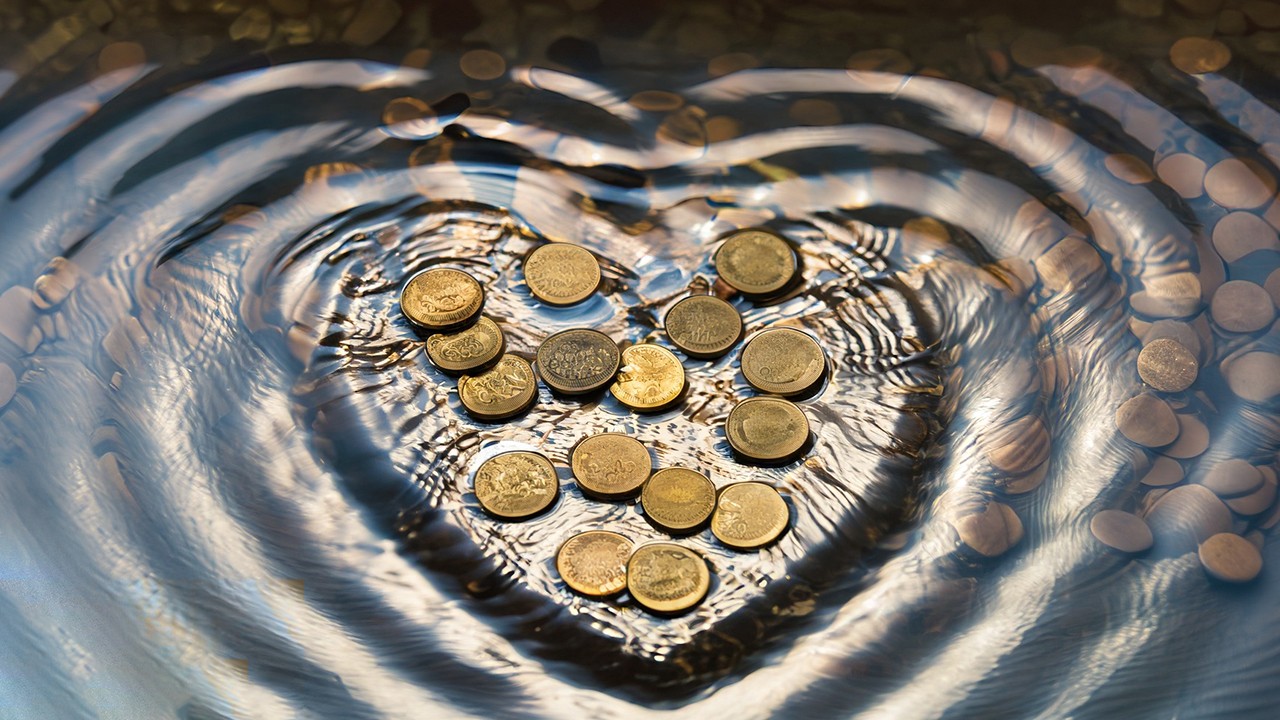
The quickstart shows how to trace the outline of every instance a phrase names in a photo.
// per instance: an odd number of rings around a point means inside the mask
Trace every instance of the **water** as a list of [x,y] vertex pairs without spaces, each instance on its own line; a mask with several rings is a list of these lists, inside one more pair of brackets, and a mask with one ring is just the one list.
[[[829,42],[807,50],[786,28],[812,27],[817,34],[851,17],[808,6],[776,22],[781,30],[754,53],[712,43],[711,72],[681,40],[664,67],[660,28],[695,22],[671,8],[617,26],[615,2],[574,16],[603,35],[656,25],[577,68],[462,50],[443,39],[428,63],[394,61],[412,44],[413,16],[368,42],[246,56],[242,45],[205,53],[185,63],[116,46],[78,63],[11,63],[0,100],[0,716],[25,717],[1269,717],[1280,700],[1274,490],[1279,115],[1255,9],[1221,72],[1183,73],[1169,62],[1169,43],[1205,23],[1166,9],[1166,20],[1122,18],[1062,39],[1023,28],[1024,19],[967,19],[951,30],[918,16],[910,53],[843,47],[830,68]],[[747,468],[733,462],[722,431],[725,415],[750,393],[734,357],[686,363],[688,399],[657,416],[636,416],[607,397],[569,402],[542,390],[537,407],[519,421],[479,425],[461,411],[453,381],[427,363],[421,340],[397,312],[398,289],[416,271],[439,264],[467,269],[486,285],[487,311],[523,355],[556,330],[589,326],[624,342],[663,341],[662,313],[690,290],[715,281],[709,254],[727,232],[765,226],[797,242],[804,268],[803,290],[763,306],[737,299],[749,332],[778,323],[802,327],[820,339],[834,365],[828,383],[802,404],[815,431],[806,459],[782,468]],[[694,613],[670,620],[644,614],[627,598],[604,604],[575,597],[557,580],[554,550],[567,536],[587,527],[661,539],[632,505],[583,498],[569,479],[567,451],[581,436],[599,431],[631,432],[650,445],[660,466],[689,465],[706,471],[716,484],[763,478],[781,488],[792,508],[792,528],[777,546],[757,553],[730,553],[705,532],[681,541],[705,554],[715,568],[710,596]],[[1187,392],[1156,393],[1181,421],[1177,442],[1158,451],[1135,445],[1117,428],[1117,407],[1144,390],[1135,368],[1140,337],[1168,334],[1188,346],[1202,368]],[[544,518],[500,524],[479,512],[468,474],[483,460],[506,449],[540,448],[562,468],[563,496]],[[523,283],[519,259],[544,238],[581,242],[605,261],[602,291],[585,304],[555,309],[536,302]],[[1222,522],[1211,499],[1153,506],[1181,474],[1196,484],[1212,467],[1234,457],[1263,468],[1260,488]],[[1233,586],[1207,578],[1196,542],[1219,530],[1247,536],[1265,558],[1254,583]],[[1148,519],[1156,547],[1136,556],[1101,545],[1090,520],[1109,507]],[[1228,292],[1210,306],[1227,280],[1249,301],[1230,309]],[[503,22],[441,33],[500,33]],[[733,17],[763,34],[765,18]],[[1144,414],[1130,434],[1158,426]]]

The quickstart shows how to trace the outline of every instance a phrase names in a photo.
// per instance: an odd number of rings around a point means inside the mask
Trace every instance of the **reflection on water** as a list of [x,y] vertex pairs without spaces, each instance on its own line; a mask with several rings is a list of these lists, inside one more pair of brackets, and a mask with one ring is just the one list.
[[[129,16],[140,30],[108,30],[91,1],[45,31],[14,25],[31,44],[2,79],[0,146],[0,498],[0,707],[6,717],[776,716],[781,717],[1265,717],[1280,698],[1280,617],[1274,613],[1280,253],[1280,119],[1265,88],[1267,8],[1121,2],[1113,24],[1063,37],[996,14],[951,31],[918,17],[919,40],[842,48],[835,63],[784,32],[799,25],[824,38],[857,16],[835,6],[636,10],[577,0],[530,21],[539,49],[515,52],[492,7],[404,14],[391,2],[219,6],[200,26],[193,4]],[[689,394],[676,408],[642,417],[605,395],[562,399],[543,388],[533,411],[510,423],[478,424],[461,410],[454,379],[437,371],[396,306],[403,279],[430,266],[459,267],[479,279],[510,351],[530,358],[546,336],[590,326],[622,343],[667,342],[660,320],[673,303],[716,282],[711,254],[728,231],[767,226],[796,242],[804,278],[797,291],[769,304],[734,298],[749,335],[769,325],[800,327],[821,341],[833,367],[818,393],[801,400],[815,437],[806,458],[777,469],[737,465],[721,430],[730,407],[750,394],[736,355],[684,362]],[[732,553],[706,531],[679,541],[710,559],[712,592],[693,613],[670,619],[646,614],[629,597],[603,603],[573,595],[554,571],[555,548],[584,528],[616,529],[639,542],[662,539],[633,504],[590,500],[568,479],[568,450],[583,436],[612,430],[642,438],[660,466],[695,466],[720,486],[747,478],[770,482],[789,499],[792,527],[774,547]],[[537,448],[560,467],[563,491],[550,513],[525,523],[497,523],[478,509],[470,476],[490,456]],[[583,244],[604,260],[601,291],[572,308],[540,304],[524,281],[520,260],[546,238]],[[145,32],[161,16],[183,28],[168,45]],[[670,38],[669,71],[655,76],[653,51]],[[757,52],[732,34],[733,22],[763,42]],[[248,44],[275,54],[245,63]],[[885,29],[911,16],[877,14]]]

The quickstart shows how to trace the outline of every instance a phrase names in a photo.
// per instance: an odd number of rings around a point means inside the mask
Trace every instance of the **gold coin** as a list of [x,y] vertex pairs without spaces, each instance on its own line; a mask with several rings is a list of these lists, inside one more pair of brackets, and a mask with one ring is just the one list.
[[527,361],[515,355],[504,354],[493,367],[477,375],[465,375],[459,381],[458,387],[460,400],[469,414],[479,420],[494,421],[513,417],[528,409],[533,403],[537,395],[536,381],[532,368]]
[[645,446],[633,437],[617,433],[604,433],[583,439],[573,450],[571,458],[571,468],[576,482],[585,494],[601,499],[618,499],[634,497],[652,472],[652,461]]
[[559,485],[555,468],[547,458],[538,453],[526,451],[514,451],[497,455],[484,462],[477,470],[474,481],[474,491],[482,508],[491,515],[504,520],[522,520],[543,512],[554,503],[558,495]]
[[585,394],[601,389],[612,381],[619,367],[621,357],[616,343],[604,333],[589,329],[571,329],[551,335],[539,347],[536,357],[539,375],[546,384],[558,392],[567,395]]
[[676,614],[692,608],[703,600],[710,588],[710,574],[706,561],[695,551],[673,543],[654,543],[642,546],[633,553],[627,565],[627,589],[636,602],[649,611],[660,614]]
[[435,366],[448,373],[460,373],[469,372],[487,366],[503,353],[505,346],[505,338],[499,326],[488,318],[481,316],[477,322],[467,329],[455,333],[445,334],[434,334],[427,338],[426,349],[428,357]]
[[795,276],[798,268],[797,256],[791,246],[782,238],[771,232],[758,229],[747,229],[732,233],[715,253],[714,262],[719,277],[733,288],[749,296],[766,297],[776,294],[786,288]]
[[745,378],[754,388],[762,392],[786,396],[801,395],[814,388],[826,373],[826,358],[822,349],[812,337],[803,331],[786,327],[768,328],[754,336],[743,349],[741,363]]
[[455,329],[468,325],[478,316],[484,303],[484,292],[478,281],[467,272],[446,268],[435,268],[417,274],[409,280],[401,294],[400,301],[401,310],[411,322],[425,329],[438,331]]
[[687,468],[672,467],[659,470],[645,483],[641,496],[641,503],[646,517],[657,526],[672,533],[684,533],[702,526],[712,514],[716,500],[716,491],[711,481],[703,474]]
[[591,252],[579,246],[567,243],[553,242],[534,249],[526,258],[524,264],[525,279],[533,295],[543,302],[554,305],[571,305],[586,299],[597,289],[602,278],[598,260]]
[[603,598],[620,592],[627,587],[626,574],[627,564],[633,550],[633,543],[625,537],[613,532],[595,530],[580,533],[570,538],[561,545],[556,555],[556,567],[560,576],[573,591],[592,598]]
[[682,364],[674,354],[662,347],[650,344],[628,346],[621,354],[621,368],[610,391],[620,403],[638,412],[655,411],[667,408],[680,398],[685,386],[685,377]]
[[766,463],[789,461],[805,446],[809,438],[809,426],[806,416],[795,404],[780,398],[761,396],[747,399],[739,403],[730,412],[726,422],[726,434],[731,447],[740,457]]
[[690,357],[700,359],[712,359],[722,356],[732,348],[742,336],[743,324],[740,314],[730,303],[711,295],[698,295],[683,299],[675,304],[665,315],[664,324],[668,336],[676,347]]
[[751,550],[766,546],[778,539],[787,528],[789,517],[789,510],[786,503],[776,489],[766,484],[758,482],[742,482],[728,485],[720,492],[711,521],[711,532],[724,544],[737,550]]

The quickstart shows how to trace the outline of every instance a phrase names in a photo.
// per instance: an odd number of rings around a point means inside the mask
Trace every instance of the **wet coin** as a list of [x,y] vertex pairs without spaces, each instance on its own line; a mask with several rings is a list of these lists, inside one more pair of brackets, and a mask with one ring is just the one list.
[[1149,343],[1139,353],[1137,364],[1139,374],[1143,381],[1155,389],[1164,392],[1180,392],[1190,387],[1198,375],[1199,367],[1197,360],[1187,348],[1174,339],[1162,338]]
[[1095,538],[1104,545],[1121,553],[1140,553],[1150,548],[1153,543],[1153,535],[1148,525],[1140,518],[1130,513],[1119,510],[1107,509],[1097,513],[1090,522],[1090,529]]
[[470,372],[487,366],[503,353],[505,346],[505,338],[499,326],[488,318],[482,316],[471,327],[455,333],[445,334],[434,334],[427,338],[426,349],[428,357],[435,366],[447,373],[461,373]]
[[634,497],[639,491],[652,472],[652,461],[645,446],[634,438],[620,433],[604,433],[583,439],[572,451],[571,468],[576,482],[585,494],[601,499],[620,499]]
[[771,232],[758,229],[748,229],[735,232],[729,236],[715,253],[714,264],[720,279],[735,289],[749,296],[767,297],[777,294],[789,285],[797,273],[798,263],[794,250],[783,238]]
[[1239,583],[1249,582],[1259,574],[1262,568],[1262,558],[1257,548],[1247,540],[1235,534],[1225,532],[1216,534],[1206,539],[1198,548],[1198,555],[1207,573],[1214,578],[1224,582]]
[[559,489],[556,471],[551,462],[541,454],[527,451],[512,451],[495,456],[486,461],[477,469],[474,482],[474,491],[481,506],[487,513],[502,520],[522,520],[541,513],[551,506],[557,498]]
[[667,408],[679,399],[685,388],[685,377],[682,364],[674,354],[662,347],[650,344],[628,346],[621,354],[621,368],[610,391],[620,403],[638,412],[652,412]]
[[1001,555],[1019,543],[1025,533],[1020,519],[1011,507],[1002,503],[992,502],[982,511],[966,515],[957,519],[953,524],[960,539],[967,547],[986,557],[995,557]]
[[1177,438],[1179,427],[1175,414],[1166,402],[1149,393],[1143,393],[1122,403],[1116,411],[1115,420],[1118,429],[1129,440],[1145,447],[1161,447],[1172,443]]
[[802,395],[811,390],[821,381],[826,371],[826,357],[818,343],[807,333],[788,327],[768,328],[757,334],[747,343],[742,352],[742,370],[747,381],[756,389],[762,392],[786,396]]
[[725,487],[719,494],[711,522],[712,533],[725,545],[738,550],[753,550],[770,544],[779,538],[788,526],[789,512],[787,505],[777,490],[766,484],[758,482],[740,482]]
[[726,421],[726,434],[731,447],[738,456],[754,461],[766,463],[783,462],[793,458],[802,450],[809,438],[809,426],[806,416],[794,403],[778,398],[761,396],[746,399],[732,409]]
[[543,302],[553,305],[570,305],[583,301],[597,289],[602,278],[598,260],[591,252],[579,246],[567,243],[553,242],[538,247],[527,256],[524,262],[525,279],[533,295]]
[[743,324],[740,314],[730,303],[711,295],[698,295],[682,299],[669,310],[664,319],[664,325],[669,338],[676,347],[690,357],[700,359],[712,359],[722,356],[732,348],[742,336]]
[[459,380],[458,389],[461,402],[469,414],[479,420],[494,421],[509,418],[524,412],[533,404],[537,394],[536,380],[532,368],[526,360],[515,355],[504,354],[493,367],[477,375],[465,375]]
[[1232,498],[1247,495],[1258,490],[1264,484],[1264,475],[1254,466],[1242,459],[1229,459],[1217,463],[1206,472],[1200,483],[1222,498]]
[[555,334],[547,338],[538,349],[536,357],[538,373],[544,382],[554,390],[565,395],[585,394],[601,389],[612,381],[619,367],[621,357],[616,343],[604,333],[589,329],[570,329]]
[[560,576],[572,590],[587,597],[598,598],[607,597],[618,593],[627,587],[626,570],[628,561],[633,551],[633,543],[625,537],[613,532],[594,530],[580,533],[570,538],[561,545],[556,556],[556,567]]
[[627,565],[627,589],[636,602],[649,611],[660,614],[676,614],[695,607],[706,596],[710,586],[710,573],[706,562],[697,552],[673,543],[654,543],[642,546],[633,553]]
[[1245,333],[1257,331],[1270,324],[1275,319],[1275,309],[1269,294],[1260,285],[1244,280],[1232,280],[1221,285],[1215,292],[1211,300],[1210,313],[1215,323],[1228,332]]
[[427,330],[441,331],[462,328],[475,320],[484,304],[484,292],[478,281],[468,273],[450,268],[436,268],[427,270],[412,277],[405,286],[400,297],[401,310],[411,322]]
[[702,526],[712,514],[716,501],[716,491],[711,481],[703,474],[687,468],[674,467],[658,470],[645,484],[641,494],[641,503],[646,517],[655,525],[669,532],[682,533],[694,530]]

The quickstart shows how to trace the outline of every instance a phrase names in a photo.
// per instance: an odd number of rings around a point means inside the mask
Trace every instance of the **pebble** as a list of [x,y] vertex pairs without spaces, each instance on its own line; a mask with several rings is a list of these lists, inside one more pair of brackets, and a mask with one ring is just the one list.
[[1234,211],[1221,218],[1214,227],[1212,235],[1213,246],[1226,263],[1232,263],[1259,250],[1273,250],[1280,249],[1280,241],[1275,230],[1262,218],[1252,213],[1243,211]]
[[962,543],[985,557],[996,557],[1006,552],[1020,541],[1024,531],[1020,520],[1012,508],[1002,503],[992,502],[983,511],[959,518],[953,523]]
[[1148,392],[1126,400],[1117,410],[1115,417],[1117,428],[1129,440],[1145,447],[1160,447],[1170,444],[1177,438],[1179,427],[1175,414],[1166,402]]
[[1180,392],[1187,389],[1195,382],[1199,369],[1199,365],[1194,355],[1183,345],[1176,340],[1164,338],[1151,341],[1140,351],[1137,361],[1137,369],[1143,381],[1158,391],[1167,392]]
[[1231,53],[1228,47],[1217,40],[1195,37],[1184,37],[1175,42],[1170,49],[1170,60],[1177,69],[1189,74],[1201,74],[1219,71],[1231,61]]
[[1203,567],[1210,576],[1220,581],[1234,583],[1244,583],[1255,579],[1262,569],[1262,558],[1258,549],[1247,540],[1235,534],[1224,532],[1209,537],[1199,546],[1198,555]]
[[1243,516],[1252,516],[1260,514],[1271,508],[1275,501],[1277,494],[1277,486],[1274,480],[1264,477],[1263,483],[1255,492],[1241,497],[1225,500],[1226,504],[1233,512]]
[[1233,360],[1224,368],[1228,386],[1237,396],[1247,401],[1258,403],[1267,403],[1280,394],[1280,357],[1271,353],[1259,351],[1244,354]]
[[1245,333],[1257,331],[1270,324],[1275,318],[1275,307],[1269,295],[1260,285],[1244,280],[1234,280],[1225,283],[1215,292],[1211,301],[1210,311],[1214,321],[1219,327],[1230,332]]
[[1255,492],[1264,484],[1263,476],[1256,467],[1243,460],[1231,459],[1215,464],[1199,482],[1220,497],[1228,498],[1240,496]]
[[1180,463],[1169,457],[1157,457],[1140,482],[1150,487],[1163,487],[1176,485],[1182,482],[1185,476]]
[[1210,434],[1206,425],[1194,415],[1187,413],[1177,415],[1179,426],[1179,434],[1177,440],[1171,445],[1163,450],[1163,454],[1173,458],[1186,459],[1197,457],[1207,450],[1210,439]]
[[1156,165],[1156,172],[1160,179],[1180,196],[1186,199],[1193,199],[1201,196],[1204,192],[1203,183],[1207,168],[1206,162],[1189,153],[1175,153],[1164,158]]
[[1274,197],[1276,190],[1275,180],[1265,169],[1253,162],[1234,158],[1227,158],[1217,163],[1207,172],[1204,180],[1205,190],[1213,200],[1224,208],[1235,209],[1247,209],[1256,208],[1268,202]]
[[1008,473],[1017,474],[1028,472],[1043,464],[1048,457],[1050,446],[1050,440],[1048,432],[1040,418],[1034,415],[1029,415],[1018,419],[992,434],[992,439],[987,448],[987,456],[993,466]]
[[1140,553],[1150,548],[1154,541],[1151,529],[1145,521],[1133,514],[1119,510],[1107,509],[1096,513],[1090,523],[1090,530],[1097,540],[1108,547],[1123,553]]
[[459,61],[460,68],[467,77],[478,80],[495,80],[506,73],[506,63],[502,56],[495,52],[485,49],[474,49],[463,54]]
[[1227,507],[1214,493],[1202,486],[1193,484],[1176,487],[1169,491],[1153,504],[1145,519],[1157,541],[1175,551],[1184,548],[1188,550],[1212,535],[1230,530],[1232,522],[1231,514]]

